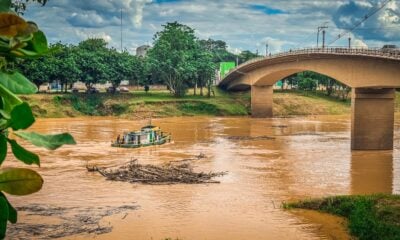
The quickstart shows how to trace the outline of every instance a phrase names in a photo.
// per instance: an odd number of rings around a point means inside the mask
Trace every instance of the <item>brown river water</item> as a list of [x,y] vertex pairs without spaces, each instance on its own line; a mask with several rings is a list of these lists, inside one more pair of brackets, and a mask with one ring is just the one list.
[[[43,133],[71,132],[79,144],[75,146],[66,146],[53,152],[25,145],[30,149],[40,154],[42,166],[36,169],[42,174],[45,184],[40,192],[24,197],[10,197],[10,201],[20,210],[19,223],[9,229],[9,239],[43,239],[59,237],[72,239],[194,239],[348,239],[340,219],[312,212],[283,210],[280,206],[283,202],[308,198],[342,194],[389,193],[400,193],[400,119],[395,122],[395,151],[371,151],[359,152],[350,150],[350,116],[319,116],[317,117],[264,119],[189,117],[159,119],[153,120],[153,124],[172,134],[174,143],[137,149],[122,149],[110,147],[110,141],[123,131],[137,129],[148,121],[105,118],[39,119],[32,129]],[[141,163],[160,164],[175,160],[193,157],[202,153],[208,157],[193,162],[196,171],[228,171],[227,175],[217,178],[221,184],[175,185],[158,186],[107,181],[97,173],[87,172],[85,165],[111,166],[120,165],[134,158]],[[80,228],[80,232],[64,233],[70,228]],[[14,160],[6,166],[24,166]],[[103,227],[107,229],[103,234],[98,234]],[[60,236],[50,234],[65,231]],[[25,206],[36,209],[20,209]]]

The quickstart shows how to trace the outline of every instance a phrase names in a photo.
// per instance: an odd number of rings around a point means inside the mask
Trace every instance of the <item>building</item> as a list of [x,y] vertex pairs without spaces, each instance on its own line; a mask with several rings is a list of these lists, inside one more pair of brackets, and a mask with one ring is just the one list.
[[145,57],[147,53],[147,52],[150,48],[150,46],[148,45],[141,45],[143,46],[139,46],[136,50],[136,56],[143,57]]

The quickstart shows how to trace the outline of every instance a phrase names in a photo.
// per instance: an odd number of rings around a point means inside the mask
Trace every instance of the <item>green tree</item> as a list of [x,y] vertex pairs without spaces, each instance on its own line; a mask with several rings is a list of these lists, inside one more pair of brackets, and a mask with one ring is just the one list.
[[17,61],[16,66],[17,69],[30,80],[39,88],[42,84],[51,82],[51,77],[54,73],[54,60],[51,56],[47,56],[45,57],[41,57],[33,59],[26,59],[21,61]]
[[317,85],[317,81],[309,77],[304,77],[306,78],[301,78],[298,82],[298,88],[301,90],[312,91],[316,90]]
[[237,56],[227,50],[227,45],[225,41],[219,40],[208,39],[206,40],[199,40],[200,47],[205,50],[210,52],[212,55],[212,60],[214,63],[225,62],[236,62]]
[[70,46],[59,43],[51,46],[52,53],[50,58],[51,62],[49,68],[52,69],[51,76],[51,80],[56,81],[58,80],[61,84],[61,85],[66,93],[69,85],[70,86],[77,81],[81,73],[81,72],[76,62],[77,61],[77,57],[74,50],[74,47],[70,45]]
[[211,52],[207,51],[199,51],[199,52],[196,57],[196,81],[196,85],[199,84],[200,88],[200,95],[203,96],[203,87],[207,87],[208,91],[207,96],[210,97],[211,91],[211,87],[212,87],[215,76],[215,72],[216,66],[214,62],[212,60],[213,57]]
[[110,49],[105,57],[105,62],[107,62],[106,68],[107,80],[109,80],[114,88],[118,87],[123,79],[130,79],[134,77],[136,68],[134,68],[136,61],[135,57],[126,52],[119,53],[114,49]]
[[259,55],[248,50],[244,50],[246,51],[242,51],[239,55],[239,63],[243,63],[252,59],[255,58],[259,57]]
[[181,97],[185,95],[187,89],[191,83],[190,81],[195,75],[196,71],[195,64],[196,64],[194,56],[197,48],[196,38],[194,34],[194,30],[187,26],[174,22],[163,25],[164,29],[160,32],[156,33],[154,37],[154,44],[153,48],[149,50],[148,54],[151,64],[152,73],[166,84],[172,94],[177,97]]
[[110,50],[106,48],[107,44],[103,39],[88,39],[83,41],[76,47],[75,51],[76,63],[78,66],[81,73],[80,76],[80,80],[85,83],[88,90],[92,88],[94,84],[99,83],[104,83],[107,81],[108,73],[107,75],[108,63],[104,61]]

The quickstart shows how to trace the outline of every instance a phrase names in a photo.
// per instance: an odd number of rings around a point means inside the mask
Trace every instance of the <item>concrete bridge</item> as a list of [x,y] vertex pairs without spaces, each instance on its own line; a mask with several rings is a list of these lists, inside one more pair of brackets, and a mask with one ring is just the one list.
[[231,91],[247,90],[251,88],[251,109],[253,117],[272,117],[272,106],[273,84],[282,79],[296,73],[306,71],[313,71],[333,78],[352,88],[351,145],[352,150],[389,150],[393,148],[394,111],[395,89],[400,87],[400,51],[385,49],[359,49],[337,48],[320,48],[316,49],[307,49],[291,51],[262,58],[257,58],[240,65],[233,69],[218,83],[219,87]]

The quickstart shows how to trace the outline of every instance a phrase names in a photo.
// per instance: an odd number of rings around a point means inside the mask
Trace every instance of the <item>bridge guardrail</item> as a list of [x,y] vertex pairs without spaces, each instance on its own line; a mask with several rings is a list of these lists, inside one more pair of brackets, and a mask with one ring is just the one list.
[[[400,59],[400,49],[371,48],[350,48],[336,47],[334,48],[314,48],[296,49],[267,56],[255,58],[243,63],[232,69],[226,74],[225,78],[238,69],[242,67],[262,60],[279,58],[280,57],[296,55],[313,54],[318,54],[316,53],[325,54],[349,55],[360,56],[377,56],[389,59]],[[220,79],[220,81],[216,84],[218,84],[224,79]]]

